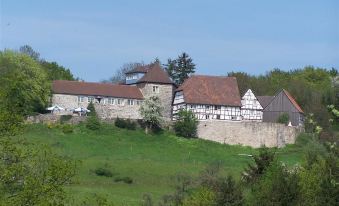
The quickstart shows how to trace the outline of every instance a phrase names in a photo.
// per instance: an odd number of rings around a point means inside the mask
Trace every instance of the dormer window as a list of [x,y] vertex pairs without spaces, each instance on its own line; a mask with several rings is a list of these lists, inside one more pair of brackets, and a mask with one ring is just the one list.
[[153,93],[159,93],[159,86],[153,86]]

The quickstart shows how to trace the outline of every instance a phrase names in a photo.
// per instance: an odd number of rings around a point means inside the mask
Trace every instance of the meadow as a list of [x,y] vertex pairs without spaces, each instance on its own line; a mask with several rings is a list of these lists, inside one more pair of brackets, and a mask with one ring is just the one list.
[[[212,163],[217,162],[221,163],[223,173],[230,174],[239,180],[242,170],[252,161],[248,154],[256,154],[259,150],[248,147],[224,145],[200,139],[187,139],[175,136],[172,132],[164,131],[157,134],[146,135],[142,129],[132,130],[121,129],[111,125],[103,125],[101,129],[97,131],[88,130],[82,125],[75,126],[73,133],[64,133],[61,129],[40,124],[33,124],[28,126],[18,138],[23,138],[28,142],[41,144],[50,146],[56,153],[76,161],[77,171],[73,184],[67,186],[68,195],[78,202],[94,195],[100,195],[119,205],[139,205],[143,194],[150,194],[153,198],[158,199],[165,194],[172,193],[175,187],[175,177],[179,174],[185,174],[197,177],[202,170]],[[290,166],[300,163],[303,157],[303,151],[305,143],[301,143],[276,150],[278,159]],[[98,176],[95,171],[100,168],[112,172],[112,177]],[[128,177],[134,182],[129,184],[116,179]]]

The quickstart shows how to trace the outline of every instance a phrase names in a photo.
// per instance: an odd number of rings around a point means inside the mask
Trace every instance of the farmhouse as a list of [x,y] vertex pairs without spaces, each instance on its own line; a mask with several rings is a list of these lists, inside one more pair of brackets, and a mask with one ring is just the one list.
[[180,109],[186,109],[192,111],[198,120],[203,121],[211,120],[216,121],[226,121],[239,122],[243,121],[258,122],[276,122],[279,116],[284,113],[288,113],[292,126],[298,126],[303,125],[304,118],[302,109],[287,91],[283,90],[274,96],[256,96],[250,88],[241,98],[240,96],[237,81],[235,77],[230,77],[199,75],[193,75],[185,80],[183,84],[177,87],[172,81],[166,71],[161,68],[159,64],[153,64],[145,66],[140,66],[131,71],[127,72],[125,81],[119,84],[103,83],[94,83],[75,81],[66,81],[62,80],[54,81],[52,87],[53,92],[52,103],[66,109],[58,114],[72,114],[75,108],[86,108],[90,102],[93,102],[99,117],[103,119],[112,119],[117,118],[142,119],[139,110],[140,106],[145,98],[152,96],[159,96],[163,109],[163,115],[166,120],[175,120],[177,114]]

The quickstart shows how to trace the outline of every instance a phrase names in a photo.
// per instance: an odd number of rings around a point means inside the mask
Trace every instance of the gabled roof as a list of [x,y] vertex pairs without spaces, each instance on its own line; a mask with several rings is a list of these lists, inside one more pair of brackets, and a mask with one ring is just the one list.
[[281,91],[284,92],[288,98],[294,106],[300,113],[304,113],[300,106],[298,104],[295,100],[290,94],[289,92],[284,89]]
[[54,94],[62,94],[79,95],[102,96],[115,97],[124,98],[139,99],[143,99],[143,96],[141,92],[137,87],[133,86],[124,85],[107,83],[93,83],[87,82],[71,81],[61,80],[57,80],[52,82],[52,90]]
[[167,72],[161,68],[159,64],[153,64],[145,66],[145,70],[147,71],[144,76],[137,81],[137,83],[153,83],[170,84],[174,84],[170,78]]
[[184,81],[184,83],[175,91],[182,91],[184,96],[185,103],[196,104],[222,105],[233,106],[237,106],[241,107],[241,101],[237,81],[235,77],[210,76],[200,75],[193,75]]
[[257,98],[259,102],[263,108],[267,107],[269,103],[273,100],[274,96],[257,96]]

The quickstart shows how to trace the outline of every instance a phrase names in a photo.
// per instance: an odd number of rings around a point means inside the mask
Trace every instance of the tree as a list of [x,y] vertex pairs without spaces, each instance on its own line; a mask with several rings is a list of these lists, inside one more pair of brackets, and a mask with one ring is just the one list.
[[288,113],[283,113],[280,115],[279,116],[277,120],[277,123],[279,123],[287,125],[289,122],[289,117]]
[[40,59],[40,54],[34,50],[31,46],[27,45],[23,45],[25,46],[21,46],[19,49],[19,52],[25,54],[29,56],[33,59],[37,61]]
[[7,51],[0,52],[0,111],[5,111],[13,114],[25,116],[35,112],[42,111],[47,105],[50,94],[50,84],[44,71],[38,63],[28,56],[26,55],[7,50]]
[[168,59],[168,63],[165,68],[170,76],[174,82],[178,85],[182,84],[184,81],[184,80],[188,78],[191,73],[192,75],[195,71],[195,65],[192,60],[187,53],[183,52],[182,54],[178,56],[178,58],[174,60]]
[[174,127],[175,131],[178,136],[182,136],[187,138],[191,138],[196,137],[197,129],[198,122],[192,111],[184,110],[183,109],[179,111],[177,115],[177,119],[174,125]]
[[125,81],[125,73],[137,68],[146,65],[142,62],[129,62],[131,63],[126,63],[121,67],[117,70],[115,72],[112,77],[108,80],[104,80],[103,82],[118,83]]
[[232,176],[227,176],[229,177],[219,179],[216,190],[216,201],[218,206],[242,206],[244,201],[241,188],[239,185],[238,186]]
[[286,166],[275,160],[267,169],[263,175],[259,180],[252,188],[250,199],[251,205],[266,206],[278,205],[282,206],[293,205],[298,205],[299,197],[299,191],[297,170],[290,171]]
[[248,164],[248,168],[246,168],[242,175],[242,178],[245,182],[250,183],[256,182],[264,173],[267,168],[268,168],[275,158],[275,153],[271,151],[268,148],[264,147],[259,149],[259,154],[257,155],[253,155],[254,164]]
[[96,112],[93,102],[90,102],[87,108],[89,111],[90,109],[89,116],[87,118],[86,123],[86,127],[91,130],[99,130],[101,126],[101,124]]
[[46,72],[49,80],[75,80],[75,79],[73,75],[69,69],[64,68],[64,67],[59,65],[55,62],[53,62],[41,61],[40,63],[42,67]]
[[145,131],[147,135],[149,129],[153,129],[160,126],[163,121],[162,110],[163,110],[160,99],[158,96],[152,96],[148,98],[142,103],[142,104],[140,108],[140,113],[142,117],[145,124]]
[[64,157],[60,157],[47,148],[29,144],[27,143],[14,141],[13,139],[2,137],[0,141],[0,205],[64,205],[66,196],[64,190],[64,186],[70,183],[72,178],[75,174],[75,163],[72,161]]
[[90,112],[89,111],[88,116],[97,116],[97,115],[93,102],[90,102],[87,107],[87,108]]

